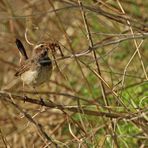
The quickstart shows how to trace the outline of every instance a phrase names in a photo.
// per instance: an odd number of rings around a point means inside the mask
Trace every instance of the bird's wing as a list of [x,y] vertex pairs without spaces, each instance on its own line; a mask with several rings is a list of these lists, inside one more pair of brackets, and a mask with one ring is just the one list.
[[20,66],[15,74],[15,76],[19,76],[30,69],[31,65],[31,64],[30,60],[26,60],[28,61],[24,61],[26,62],[24,63]]

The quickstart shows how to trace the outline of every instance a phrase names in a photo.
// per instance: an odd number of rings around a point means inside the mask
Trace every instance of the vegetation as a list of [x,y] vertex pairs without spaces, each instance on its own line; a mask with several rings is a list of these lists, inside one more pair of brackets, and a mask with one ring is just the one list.
[[[0,147],[11,147],[18,148],[22,147],[26,148],[33,147],[37,148],[42,147],[57,147],[104,148],[144,148],[148,147],[148,49],[148,20],[147,16],[148,12],[148,1],[136,0],[30,0],[1,0],[0,3],[0,96],[0,105],[1,109],[0,116]],[[54,66],[50,82],[35,88],[35,89],[30,86],[23,85],[20,79],[16,79],[14,75],[19,64],[19,53],[15,43],[16,38],[20,39],[23,43],[26,49],[28,56],[30,56],[34,45],[29,45],[30,42],[35,45],[41,42],[46,41],[52,43],[56,43],[60,46],[62,53],[57,49],[53,53],[52,49],[49,54]]]

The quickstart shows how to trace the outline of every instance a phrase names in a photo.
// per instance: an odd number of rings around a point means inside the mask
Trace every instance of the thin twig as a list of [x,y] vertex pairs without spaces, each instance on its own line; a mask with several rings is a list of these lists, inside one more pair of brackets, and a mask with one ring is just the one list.
[[26,28],[25,33],[25,37],[26,41],[29,45],[34,46],[34,44],[29,41],[27,36],[28,30],[28,28]]
[[[41,124],[40,124],[31,117],[31,115],[30,115],[19,106],[13,101],[10,99],[8,99],[9,94],[6,99],[5,97],[5,101],[9,102],[11,104],[21,112],[31,123],[33,123],[38,130],[44,138],[48,141],[52,143],[57,147],[57,144],[51,137],[50,138],[44,130]],[[12,97],[15,97],[11,95],[12,98],[14,99],[16,99]]]

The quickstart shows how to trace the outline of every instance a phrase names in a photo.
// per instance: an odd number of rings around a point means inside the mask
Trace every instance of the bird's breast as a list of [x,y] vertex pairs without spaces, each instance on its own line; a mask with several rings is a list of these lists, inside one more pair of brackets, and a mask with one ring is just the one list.
[[41,85],[41,84],[49,81],[51,76],[52,70],[52,66],[44,66],[46,67],[42,66],[39,66],[38,68],[31,70],[31,69],[25,72],[21,75],[21,78],[25,84],[34,86]]
[[21,78],[25,84],[32,85],[34,82],[35,84],[38,76],[38,71],[37,70],[31,71],[33,70],[29,70],[25,72],[21,75]]

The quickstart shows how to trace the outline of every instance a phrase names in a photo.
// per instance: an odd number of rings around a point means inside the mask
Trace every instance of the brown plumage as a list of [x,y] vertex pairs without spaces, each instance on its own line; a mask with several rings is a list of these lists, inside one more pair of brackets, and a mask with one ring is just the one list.
[[48,56],[48,51],[49,49],[47,45],[45,44],[40,44],[34,47],[33,51],[32,52],[31,58],[28,58],[27,54],[23,45],[20,40],[17,39],[16,42],[16,44],[22,56],[20,57],[22,58],[21,61],[20,66],[15,74],[16,77],[20,76],[22,80],[25,84],[31,85],[33,86],[40,85],[45,82],[48,82],[50,78],[52,71],[52,64],[51,60]]

